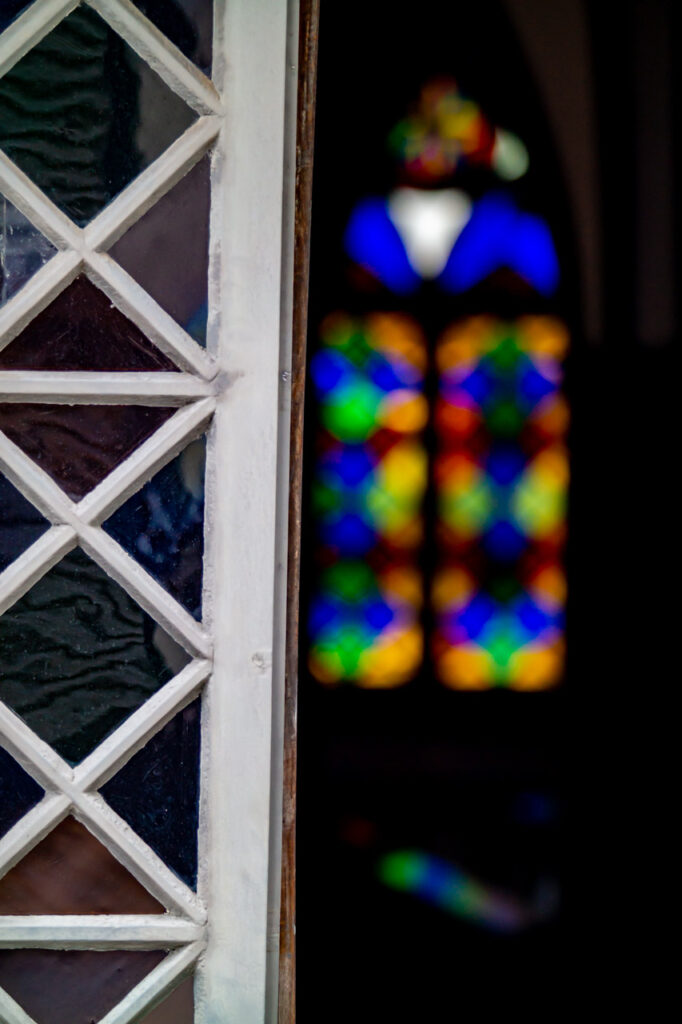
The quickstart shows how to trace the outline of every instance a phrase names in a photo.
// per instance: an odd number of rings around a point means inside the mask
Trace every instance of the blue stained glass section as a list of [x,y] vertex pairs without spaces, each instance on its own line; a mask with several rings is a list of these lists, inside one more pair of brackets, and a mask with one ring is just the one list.
[[188,886],[196,887],[197,871],[197,839],[199,796],[200,742],[200,699],[196,699],[178,714],[139,751],[100,791],[109,804]]
[[21,13],[30,5],[31,0],[3,0],[0,4],[0,31],[2,31]]
[[0,747],[0,838],[11,828],[33,807],[43,798],[44,791],[4,749]]
[[26,217],[5,197],[0,195],[0,307],[15,294],[55,253],[56,249]]
[[385,199],[374,198],[361,201],[352,212],[346,231],[344,240],[347,253],[353,260],[370,270],[392,291],[398,294],[410,294],[420,285],[420,279],[411,266],[401,237],[389,216]]
[[0,572],[4,569],[45,532],[49,525],[47,521],[41,514],[10,482],[6,477],[0,474],[0,521],[2,525],[0,532]]
[[205,439],[201,438],[190,445],[134,495],[103,524],[103,528],[193,615],[200,620],[203,555]]

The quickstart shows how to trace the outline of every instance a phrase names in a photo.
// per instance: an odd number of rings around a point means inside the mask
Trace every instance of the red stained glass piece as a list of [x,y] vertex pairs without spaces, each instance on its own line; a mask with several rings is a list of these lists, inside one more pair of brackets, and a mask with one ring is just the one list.
[[0,915],[121,914],[164,914],[164,908],[100,842],[80,823],[69,816],[63,821],[0,880]]
[[149,341],[139,328],[112,304],[111,300],[84,276],[80,276],[70,284],[40,313],[23,330],[0,354],[0,369],[27,369],[31,370],[82,371],[177,371],[177,367]]
[[0,951],[0,986],[39,1024],[96,1024],[163,960],[165,955],[164,951],[71,951],[28,949],[14,949]]
[[0,405],[0,429],[56,481],[72,499],[79,500],[100,482],[173,414],[175,409],[161,406],[63,405],[9,403]]

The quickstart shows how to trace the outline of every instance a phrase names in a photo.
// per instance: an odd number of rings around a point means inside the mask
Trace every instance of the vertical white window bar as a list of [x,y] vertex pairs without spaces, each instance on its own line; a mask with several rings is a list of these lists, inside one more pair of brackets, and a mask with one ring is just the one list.
[[[69,813],[81,821],[169,911],[159,916],[28,916],[0,918],[0,946],[70,949],[169,949],[171,953],[102,1020],[102,1024],[129,1024],[142,1018],[194,969],[197,1024],[249,1024],[276,1020],[276,923],[278,919],[285,580],[293,239],[293,181],[298,3],[284,0],[215,0],[213,78],[211,82],[127,0],[84,0],[200,115],[194,124],[83,228],[76,226],[7,156],[0,152],[0,190],[59,250],[0,310],[0,348],[5,346],[80,273],[90,278],[183,372],[84,372],[0,371],[0,401],[172,405],[177,412],[83,499],[75,503],[19,448],[0,432],[0,469],[53,525],[0,575],[0,614],[10,607],[77,544],[193,656],[188,665],[126,720],[73,769],[0,701],[0,742],[45,789],[45,797],[0,840],[0,876],[12,868]],[[198,693],[203,693],[198,893],[188,888],[104,801],[96,790]],[[188,443],[208,429],[203,618],[201,625],[100,527],[105,518]],[[208,338],[205,352],[107,253],[108,248],[210,150],[212,154]],[[79,0],[36,0],[0,36],[0,76],[5,73],[77,6]],[[0,989],[0,1019],[8,1024],[32,1024],[31,1018]]]

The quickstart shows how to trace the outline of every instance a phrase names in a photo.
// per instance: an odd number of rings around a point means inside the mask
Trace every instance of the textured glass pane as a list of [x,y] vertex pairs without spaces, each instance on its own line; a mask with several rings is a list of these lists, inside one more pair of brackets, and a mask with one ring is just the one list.
[[67,760],[76,764],[111,731],[188,662],[189,656],[101,569],[78,549],[71,552],[0,618],[0,648],[4,651],[0,671],[0,697]]
[[4,749],[0,746],[0,838],[34,806],[43,798],[44,791]]
[[80,823],[69,817],[61,823],[0,880],[0,915],[49,914],[163,914],[165,909],[96,838]]
[[210,75],[212,59],[212,29],[213,5],[212,0],[134,0],[137,7],[191,60],[205,73]]
[[8,199],[0,195],[0,306],[15,294],[30,277],[47,262],[57,250]]
[[0,80],[0,146],[62,210],[83,226],[134,178],[169,146],[197,117],[96,13],[83,5],[66,18]]
[[0,429],[42,467],[74,501],[82,498],[175,412],[174,408],[137,406],[81,405],[77,406],[15,403],[0,404]]
[[100,790],[106,800],[188,885],[196,886],[199,785],[200,721],[200,700],[196,700],[177,715],[139,751],[121,771]]
[[4,475],[0,474],[0,572],[4,569],[19,555],[44,533],[49,524],[41,514],[10,482]]
[[191,976],[185,980],[163,1003],[141,1019],[140,1024],[191,1024],[194,1020],[194,980]]
[[29,6],[31,0],[3,0],[0,4],[0,31],[4,30],[21,12]]
[[0,951],[0,984],[19,1005],[39,1024],[96,1024],[165,957],[163,951],[67,951],[23,949]]
[[110,255],[151,294],[154,299],[168,312],[203,346],[206,338],[210,180],[210,161],[205,156],[174,188],[157,202],[110,250]]
[[0,354],[0,369],[112,371],[159,370],[173,371],[178,368],[149,341],[139,328],[112,304],[111,300],[84,276],[80,276],[63,290]]
[[104,524],[104,529],[134,557],[179,601],[198,619],[201,615],[203,540],[205,441],[203,437],[191,444],[111,516]]

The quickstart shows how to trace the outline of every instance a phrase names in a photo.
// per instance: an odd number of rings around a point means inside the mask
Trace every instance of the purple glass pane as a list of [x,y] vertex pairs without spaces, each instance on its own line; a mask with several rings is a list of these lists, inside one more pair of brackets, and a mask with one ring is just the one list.
[[137,7],[192,61],[207,75],[211,74],[212,54],[213,5],[212,0],[134,0]]
[[142,1018],[140,1024],[193,1024],[194,1018],[194,979],[190,977],[182,982],[162,1004],[158,1006],[147,1015]]
[[61,210],[83,226],[166,149],[196,119],[196,115],[126,43],[102,18],[84,4],[64,19],[0,80],[0,146]]
[[201,438],[191,444],[124,504],[103,524],[103,528],[115,539],[197,619],[201,618],[201,602],[203,545],[205,439]]
[[110,255],[151,294],[162,307],[201,344],[205,346],[206,334],[210,185],[210,157],[204,157],[179,183],[156,203],[110,250]]
[[0,474],[0,571],[3,570],[45,532],[49,524],[39,511],[30,503],[4,475]]
[[94,747],[189,661],[189,656],[113,580],[78,548],[68,554],[0,617],[0,648],[4,652],[0,667],[0,698],[25,720],[29,726],[67,760],[74,764],[92,751]]
[[4,836],[24,815],[42,799],[44,791],[4,749],[0,746],[0,837]]
[[69,951],[20,949],[0,951],[0,984],[17,1003],[39,1024],[96,1024],[155,967],[164,959],[164,951]]
[[0,352],[0,369],[112,371],[177,371],[177,366],[147,339],[137,326],[112,304],[111,300],[84,276],[80,276],[63,290],[51,304],[34,318],[14,340]]
[[199,802],[200,700],[197,699],[177,715],[102,788],[101,793],[110,805],[188,885],[195,887],[197,871],[197,835]]
[[57,250],[8,199],[0,194],[0,307],[16,293],[51,257]]
[[87,405],[76,406],[16,403],[0,404],[0,429],[55,480],[73,500],[79,500],[94,487],[172,415],[175,409],[166,407]]
[[164,914],[164,908],[86,828],[71,817],[67,817],[0,880],[0,915]]

